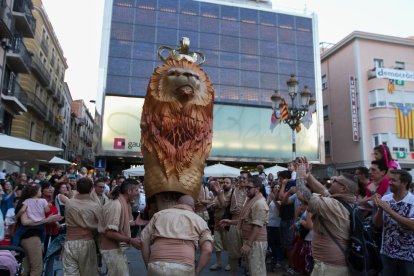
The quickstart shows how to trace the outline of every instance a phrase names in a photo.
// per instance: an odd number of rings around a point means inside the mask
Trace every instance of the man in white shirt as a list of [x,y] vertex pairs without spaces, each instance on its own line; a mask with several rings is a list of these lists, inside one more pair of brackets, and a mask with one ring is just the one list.
[[392,170],[390,176],[390,189],[392,193],[385,195],[381,199],[379,194],[374,194],[374,201],[378,208],[374,221],[377,227],[383,226],[383,230],[381,255],[384,268],[382,272],[383,276],[394,275],[414,275],[414,195],[408,191],[412,181],[411,175],[406,170]]

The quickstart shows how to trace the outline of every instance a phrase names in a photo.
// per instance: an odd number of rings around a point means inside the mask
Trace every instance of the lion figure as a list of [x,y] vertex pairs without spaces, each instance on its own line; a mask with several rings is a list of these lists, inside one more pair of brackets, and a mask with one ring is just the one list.
[[[187,194],[197,198],[201,184],[201,178],[203,174],[205,160],[208,158],[212,143],[213,108],[214,94],[213,87],[207,75],[196,63],[184,59],[178,60],[169,57],[164,63],[155,69],[148,86],[141,118],[141,140],[145,171],[145,190],[148,202],[155,211],[166,208],[173,204],[178,196],[182,194]],[[151,203],[155,202],[156,207]]]

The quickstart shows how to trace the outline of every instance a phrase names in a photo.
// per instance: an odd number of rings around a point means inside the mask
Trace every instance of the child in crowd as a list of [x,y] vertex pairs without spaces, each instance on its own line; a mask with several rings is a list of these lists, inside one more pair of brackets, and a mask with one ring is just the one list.
[[389,149],[386,145],[382,144],[377,146],[374,149],[374,156],[375,160],[380,161],[384,161],[387,166],[389,170],[392,169],[401,169],[401,168],[397,161],[393,160]]
[[44,219],[46,213],[50,211],[50,207],[45,198],[41,198],[41,186],[35,183],[27,185],[27,198],[23,202],[23,206],[16,215],[16,219],[20,217],[25,211],[29,219],[30,219],[34,222],[38,222]]

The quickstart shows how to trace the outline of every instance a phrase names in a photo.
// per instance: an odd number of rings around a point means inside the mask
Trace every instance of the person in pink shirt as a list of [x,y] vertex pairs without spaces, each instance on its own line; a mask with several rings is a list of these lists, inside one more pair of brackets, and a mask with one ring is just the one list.
[[389,149],[386,145],[382,144],[377,146],[374,148],[374,156],[375,160],[385,162],[386,165],[389,170],[396,169],[401,169],[401,168],[397,161],[393,160]]
[[23,201],[23,206],[16,216],[16,218],[20,217],[25,211],[29,219],[33,221],[33,222],[37,222],[41,221],[45,218],[45,214],[50,211],[50,207],[48,202],[43,198],[41,198],[42,194],[40,184],[33,183],[28,185],[28,194],[29,198]]

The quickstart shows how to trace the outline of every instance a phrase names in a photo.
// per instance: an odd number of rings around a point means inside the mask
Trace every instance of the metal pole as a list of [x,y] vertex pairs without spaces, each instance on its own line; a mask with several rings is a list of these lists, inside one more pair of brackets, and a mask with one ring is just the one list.
[[293,127],[292,130],[292,161],[296,159],[296,131]]

